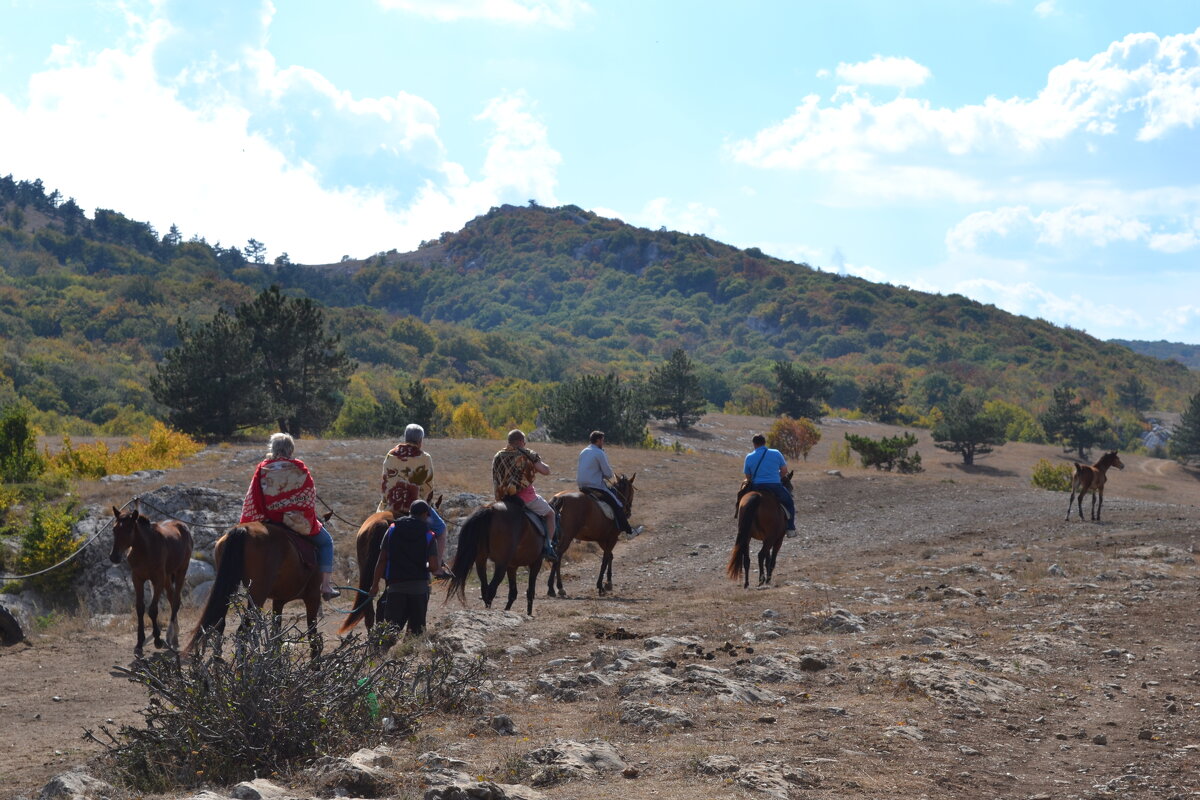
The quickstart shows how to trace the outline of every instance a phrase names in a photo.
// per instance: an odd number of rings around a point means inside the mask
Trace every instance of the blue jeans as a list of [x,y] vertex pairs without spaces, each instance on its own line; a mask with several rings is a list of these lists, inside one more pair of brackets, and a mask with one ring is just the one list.
[[329,573],[333,571],[333,562],[334,558],[333,541],[331,536],[323,524],[319,532],[311,538],[316,549],[316,557],[319,572],[325,573]]
[[793,497],[786,487],[779,483],[773,484],[767,484],[757,483],[752,485],[751,489],[762,491],[771,491],[776,497],[788,513],[787,530],[795,530],[795,509]]

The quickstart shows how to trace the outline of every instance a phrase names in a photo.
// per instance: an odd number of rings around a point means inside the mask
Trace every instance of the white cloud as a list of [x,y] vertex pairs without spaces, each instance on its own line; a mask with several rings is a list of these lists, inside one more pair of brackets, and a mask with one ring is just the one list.
[[[438,111],[424,99],[404,94],[380,98],[353,98],[310,69],[278,69],[262,51],[243,50],[243,61],[203,65],[208,70],[238,72],[243,94],[217,90],[185,103],[186,91],[198,72],[185,68],[169,84],[156,69],[157,50],[173,31],[162,19],[131,25],[128,45],[90,54],[73,47],[56,50],[56,62],[28,81],[28,101],[20,105],[0,94],[0,152],[19,154],[25,178],[37,177],[90,209],[99,203],[164,230],[174,222],[187,234],[238,246],[252,236],[272,247],[286,247],[294,261],[332,262],[348,251],[358,255],[394,248],[407,249],[503,202],[522,202],[531,197],[553,203],[559,155],[549,144],[547,132],[518,94],[494,99],[477,118],[490,131],[482,174],[473,180],[460,165],[447,159],[437,133]],[[358,159],[362,169],[403,171],[421,176],[408,182],[417,189],[404,198],[393,183],[355,187],[331,178],[336,161]],[[305,131],[303,118],[282,124],[271,109],[307,105],[317,118],[316,127]]]
[[1045,18],[1063,13],[1056,7],[1056,0],[1042,0],[1042,2],[1037,3],[1034,8],[1034,13],[1040,17]]
[[1075,59],[1051,69],[1044,88],[1032,99],[1014,97],[1003,101],[990,96],[979,103],[950,108],[903,96],[880,103],[852,88],[841,88],[829,104],[816,95],[806,96],[789,117],[729,146],[734,161],[763,168],[857,171],[874,167],[878,161],[927,161],[932,155],[999,154],[1036,151],[1045,144],[1085,132],[1093,136],[1110,136],[1121,130],[1127,117],[1134,119],[1139,141],[1155,140],[1180,127],[1192,128],[1200,118],[1200,67],[1194,55],[1200,48],[1200,29],[1192,33],[1163,37],[1148,33],[1131,34],[1085,62]]
[[1007,237],[1020,228],[1026,228],[1031,224],[1032,216],[1029,208],[1024,206],[1017,207],[1004,207],[987,211],[974,212],[962,220],[946,233],[945,242],[948,250],[952,253],[974,252],[980,249],[981,240],[989,236]]
[[689,202],[680,206],[664,196],[650,200],[641,211],[626,220],[643,227],[652,228],[662,227],[686,233],[720,236],[722,231],[718,221],[719,215],[716,209],[697,202]]
[[[1152,249],[1166,253],[1178,253],[1200,244],[1193,222],[1155,218],[1159,229],[1155,230],[1149,217],[1112,209],[1104,209],[1083,205],[1074,205],[1036,213],[1026,205],[1002,207],[970,214],[948,231],[945,238],[947,249],[952,253],[980,252],[986,239],[1016,239],[1023,237],[1031,242],[1057,248],[1078,245],[1101,248],[1117,242],[1144,243]],[[1181,225],[1184,229],[1175,231],[1162,230],[1166,225]]]
[[1150,236],[1148,245],[1152,250],[1169,254],[1176,254],[1190,250],[1200,245],[1200,235],[1197,230],[1193,229],[1172,233],[1157,233]]
[[591,6],[582,0],[434,0],[377,0],[382,7],[431,18],[441,22],[453,22],[466,19],[481,19],[495,22],[525,25],[536,25],[540,24],[569,29],[575,22],[576,18],[592,12]]
[[887,86],[903,89],[913,88],[921,85],[932,75],[928,68],[907,57],[884,57],[878,54],[868,61],[853,63],[839,63],[836,69],[837,77],[851,84]]

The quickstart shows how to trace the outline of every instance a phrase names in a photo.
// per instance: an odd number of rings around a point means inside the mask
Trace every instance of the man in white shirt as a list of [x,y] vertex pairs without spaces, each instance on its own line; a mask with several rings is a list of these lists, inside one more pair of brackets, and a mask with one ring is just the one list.
[[580,452],[577,469],[577,482],[581,490],[592,489],[603,492],[613,510],[617,528],[632,537],[638,535],[643,529],[642,525],[635,529],[631,528],[624,511],[622,501],[605,481],[612,478],[614,474],[603,449],[605,434],[600,431],[593,431],[589,438],[590,444]]

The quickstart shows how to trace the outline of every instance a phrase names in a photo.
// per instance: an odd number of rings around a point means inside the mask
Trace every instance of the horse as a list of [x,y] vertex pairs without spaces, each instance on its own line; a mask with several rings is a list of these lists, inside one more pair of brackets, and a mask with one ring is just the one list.
[[[371,588],[384,534],[395,519],[393,512],[389,510],[371,513],[359,528],[355,539],[357,564],[359,568],[358,603],[337,631],[339,635],[347,633],[362,619],[368,631],[373,627],[375,619],[375,610],[368,595]],[[426,499],[435,510],[439,510],[444,496],[439,496],[436,502],[432,502],[433,494],[431,491]]]
[[[123,513],[114,506],[113,543],[109,558],[114,565],[126,557],[131,570],[138,627],[137,642],[134,651],[135,658],[142,658],[145,639],[145,584],[148,579],[153,589],[149,609],[154,646],[160,648],[178,649],[178,615],[184,583],[193,548],[192,534],[186,523],[174,520],[154,523],[135,509]],[[165,590],[171,611],[165,642],[162,637],[158,617],[159,598]]]
[[216,573],[212,589],[185,652],[190,652],[203,634],[211,630],[223,632],[230,601],[239,584],[247,586],[251,600],[260,610],[268,599],[272,600],[272,612],[277,622],[281,620],[284,604],[298,599],[304,602],[310,646],[314,658],[321,652],[321,642],[315,628],[321,601],[321,577],[315,564],[306,564],[293,540],[300,536],[285,526],[270,522],[248,522],[232,526],[217,542],[214,549]]
[[1113,466],[1123,470],[1124,466],[1118,456],[1118,451],[1107,452],[1093,465],[1087,465],[1076,462],[1071,484],[1071,494],[1068,505],[1066,520],[1070,520],[1072,507],[1077,494],[1079,519],[1083,520],[1082,508],[1083,496],[1091,491],[1091,520],[1100,521],[1107,470]]
[[[612,573],[613,551],[621,532],[617,527],[615,520],[611,519],[600,506],[600,502],[582,491],[567,491],[556,494],[549,503],[560,515],[558,553],[560,561],[552,564],[549,571],[547,596],[554,597],[557,584],[558,597],[566,597],[561,578],[561,561],[574,539],[595,542],[601,546],[603,553],[596,585],[598,594],[602,596],[612,590]],[[622,503],[626,514],[631,514],[635,491],[634,484],[636,473],[630,478],[620,474],[612,487]]]
[[[455,595],[465,604],[465,586],[473,563],[481,584],[481,596],[487,609],[491,607],[501,580],[507,575],[509,592],[505,610],[510,610],[517,596],[516,571],[519,567],[528,567],[527,614],[532,615],[537,576],[542,562],[542,534],[527,517],[523,503],[518,502],[498,502],[483,506],[471,514],[460,529],[457,549],[451,568],[452,576],[447,587],[446,600]],[[487,563],[489,559],[496,564],[492,579],[487,579]]]
[[[760,540],[764,543],[758,554],[758,586],[770,584],[777,556],[785,536],[787,520],[786,512],[776,496],[769,492],[750,490],[739,496],[737,508],[738,531],[727,568],[728,578],[735,580],[743,576],[745,589],[749,586],[750,559],[749,550],[751,538]],[[790,492],[793,472],[789,472],[782,482]]]

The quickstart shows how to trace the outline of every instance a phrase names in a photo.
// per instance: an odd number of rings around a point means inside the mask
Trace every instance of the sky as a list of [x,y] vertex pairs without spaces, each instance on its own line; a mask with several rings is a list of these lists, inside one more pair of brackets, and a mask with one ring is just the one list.
[[1200,3],[1153,0],[736,0],[204,0],[0,0],[0,174],[44,182],[91,213],[98,207],[229,247],[254,239],[300,263],[323,263],[394,249],[407,251],[503,203],[572,204],[640,226],[687,231],[820,268],[923,291],[958,294],[1102,337],[1200,343]]

